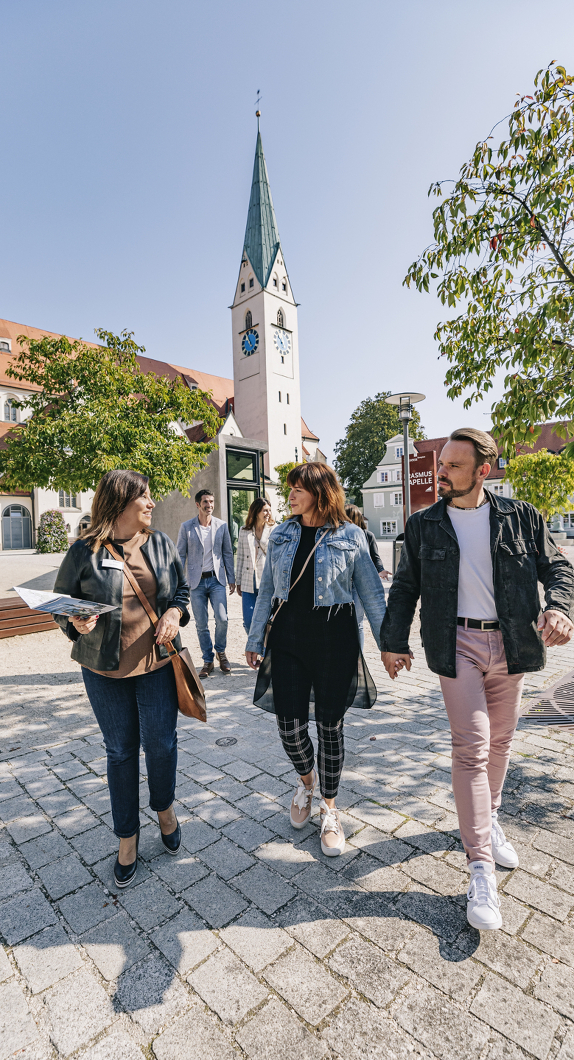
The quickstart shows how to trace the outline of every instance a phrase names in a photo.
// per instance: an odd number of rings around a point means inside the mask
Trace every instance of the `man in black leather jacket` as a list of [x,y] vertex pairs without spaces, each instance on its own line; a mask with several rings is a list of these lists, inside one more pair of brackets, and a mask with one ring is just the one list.
[[[439,456],[439,502],[413,515],[407,523],[400,562],[390,593],[381,632],[382,659],[392,680],[403,667],[411,668],[409,633],[419,596],[421,600],[421,635],[429,668],[439,674],[453,740],[452,780],[461,833],[472,875],[467,912],[470,923],[479,930],[501,926],[493,862],[514,869],[519,859],[496,820],[513,737],[519,714],[524,673],[544,669],[547,646],[565,644],[573,635],[574,569],[554,545],[541,514],[532,505],[485,492],[483,484],[498,454],[491,435],[475,429],[455,430]],[[541,609],[538,582],[544,587],[545,607]]]

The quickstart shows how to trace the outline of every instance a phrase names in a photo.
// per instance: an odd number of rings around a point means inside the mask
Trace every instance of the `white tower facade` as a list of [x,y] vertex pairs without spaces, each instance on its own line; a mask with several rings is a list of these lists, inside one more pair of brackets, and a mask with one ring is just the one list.
[[277,480],[275,466],[291,461],[302,462],[301,414],[297,312],[279,238],[260,133],[258,132],[249,209],[242,257],[232,311],[235,416],[244,436],[260,439],[269,445],[265,460],[266,487],[274,507],[275,492],[272,486]]

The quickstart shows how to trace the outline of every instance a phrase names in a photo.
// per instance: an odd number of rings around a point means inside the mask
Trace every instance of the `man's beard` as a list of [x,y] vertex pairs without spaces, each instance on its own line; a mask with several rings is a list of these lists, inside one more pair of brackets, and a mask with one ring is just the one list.
[[[438,485],[438,489],[440,493],[440,498],[450,501],[455,498],[467,496],[472,492],[476,484],[474,481],[467,489],[455,490],[449,480],[439,480]],[[451,487],[448,489],[440,488],[445,486]]]

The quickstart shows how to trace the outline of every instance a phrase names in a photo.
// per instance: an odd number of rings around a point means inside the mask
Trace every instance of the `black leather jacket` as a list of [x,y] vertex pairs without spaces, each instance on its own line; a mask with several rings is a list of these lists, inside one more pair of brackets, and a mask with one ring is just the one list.
[[[115,605],[117,609],[100,616],[93,631],[82,636],[65,617],[54,616],[68,638],[74,642],[71,655],[73,659],[89,668],[102,671],[113,671],[119,669],[122,606],[125,576],[121,570],[102,566],[102,560],[109,557],[107,550],[102,548],[93,553],[82,540],[77,540],[69,549],[59,569],[54,590],[75,597]],[[160,617],[173,605],[184,610],[179,624],[184,627],[189,621],[189,590],[175,545],[167,535],[155,530],[141,547],[157,579],[156,612]],[[178,651],[182,647],[179,633],[173,642]],[[167,657],[166,648],[159,646],[160,657]],[[115,550],[123,556],[123,547],[116,543]]]
[[[495,603],[503,639],[509,674],[542,670],[547,662],[545,649],[536,626],[541,609],[538,582],[544,586],[546,609],[560,610],[572,618],[574,605],[574,569],[558,550],[550,536],[542,516],[531,504],[490,494],[490,529]],[[456,652],[459,562],[460,554],[456,534],[449,516],[446,501],[441,499],[431,507],[413,514],[407,522],[400,563],[393,581],[381,630],[382,650],[402,653],[409,650],[408,637],[418,598],[421,597],[421,633],[428,666],[434,672],[444,677],[456,678]]]

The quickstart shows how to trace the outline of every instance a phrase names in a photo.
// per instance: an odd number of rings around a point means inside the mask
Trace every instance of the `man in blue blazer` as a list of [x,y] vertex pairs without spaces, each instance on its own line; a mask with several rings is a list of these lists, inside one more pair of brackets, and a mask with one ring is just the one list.
[[226,654],[228,620],[225,582],[229,582],[230,594],[235,591],[235,575],[232,545],[227,523],[213,515],[214,496],[208,489],[202,489],[194,496],[198,515],[182,524],[178,536],[177,547],[191,592],[191,603],[203,660],[203,667],[199,675],[202,680],[208,677],[214,670],[214,648],[208,626],[208,602],[210,602],[215,618],[215,649],[222,673],[229,675],[231,670]]

